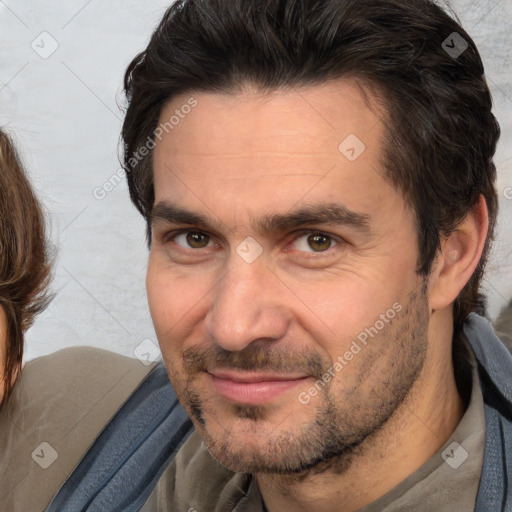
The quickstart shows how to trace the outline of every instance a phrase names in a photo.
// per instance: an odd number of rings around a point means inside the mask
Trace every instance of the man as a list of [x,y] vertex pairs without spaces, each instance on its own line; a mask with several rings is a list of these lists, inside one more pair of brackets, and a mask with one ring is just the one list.
[[[283,0],[179,1],[168,10],[147,47],[130,65],[124,81],[129,104],[123,128],[124,158],[132,199],[147,222],[150,251],[147,279],[149,305],[170,381],[196,428],[174,458],[161,463],[136,506],[122,510],[257,511],[512,510],[512,492],[507,484],[512,470],[512,357],[483,318],[486,309],[479,288],[498,211],[493,156],[499,134],[480,58],[471,37],[435,3],[427,0]],[[146,456],[142,468],[154,463]]]
[[[170,381],[197,428],[159,483],[147,507],[206,510],[330,511],[335,510],[469,510],[487,505],[512,509],[507,485],[512,429],[510,371],[512,358],[475,313],[485,312],[479,286],[496,217],[495,169],[492,160],[499,132],[478,53],[468,34],[435,4],[428,1],[216,1],[180,1],[168,10],[146,50],[133,61],[124,80],[129,104],[123,131],[125,161],[132,198],[147,221],[151,249],[146,283],[150,308]],[[503,378],[494,383],[489,359],[500,361]]]

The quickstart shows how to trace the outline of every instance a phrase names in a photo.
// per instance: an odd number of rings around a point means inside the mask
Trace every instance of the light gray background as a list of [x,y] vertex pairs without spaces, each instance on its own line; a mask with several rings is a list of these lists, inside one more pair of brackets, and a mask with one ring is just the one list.
[[[51,238],[57,250],[53,289],[57,294],[49,308],[39,317],[27,335],[26,360],[72,345],[93,345],[131,356],[144,339],[145,352],[156,341],[147,306],[144,283],[147,254],[144,237],[144,223],[130,202],[124,178],[112,190],[104,183],[118,181],[117,147],[122,118],[120,109],[123,71],[136,53],[144,49],[150,35],[170,1],[110,0],[0,0],[0,125],[14,133],[35,186],[47,209]],[[486,74],[494,96],[495,111],[503,132],[496,159],[499,175],[500,212],[498,238],[486,278],[491,317],[495,316],[512,296],[512,49],[512,2],[508,0],[455,0],[450,3],[479,48],[486,67]],[[59,46],[49,57],[52,46]]]

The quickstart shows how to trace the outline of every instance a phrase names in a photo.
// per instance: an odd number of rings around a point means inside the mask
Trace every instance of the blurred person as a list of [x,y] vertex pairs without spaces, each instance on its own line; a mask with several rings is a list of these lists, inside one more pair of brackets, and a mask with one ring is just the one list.
[[49,300],[48,287],[50,276],[50,264],[46,249],[45,224],[40,204],[34,193],[22,167],[15,149],[7,134],[0,130],[0,326],[0,388],[1,406],[5,402],[11,393],[22,364],[25,332],[32,323],[35,316],[47,306]]
[[[24,335],[36,316],[47,306],[51,297],[49,290],[51,267],[45,234],[45,222],[41,205],[32,189],[13,143],[5,132],[0,130],[0,366],[2,406],[0,413],[0,511],[5,512],[40,512],[45,509],[100,433],[106,429],[112,417],[121,410],[124,403],[158,367],[155,363],[142,364],[138,359],[125,357],[108,351],[89,347],[69,348],[29,361],[22,370]],[[140,398],[145,392],[162,393],[171,409],[175,400],[164,371],[163,377],[135,394]],[[109,462],[122,468],[124,454],[110,455]],[[168,413],[167,406],[159,406],[159,412]],[[162,446],[153,457],[161,456]]]

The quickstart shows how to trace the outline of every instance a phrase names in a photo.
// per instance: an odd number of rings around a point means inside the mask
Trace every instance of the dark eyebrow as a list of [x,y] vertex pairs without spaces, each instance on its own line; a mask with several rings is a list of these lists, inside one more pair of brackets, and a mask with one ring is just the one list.
[[[285,214],[271,214],[253,221],[252,226],[255,231],[262,233],[283,232],[303,226],[319,224],[330,224],[345,225],[366,233],[370,233],[370,215],[354,212],[343,205],[332,203],[321,203],[317,204],[304,206]],[[181,224],[188,224],[202,227],[206,229],[219,229],[223,224],[209,216],[187,210],[162,200],[154,206],[151,213],[151,225],[160,220]]]
[[168,202],[163,201],[153,206],[151,213],[150,221],[151,225],[160,220],[172,223],[183,224],[190,224],[210,229],[218,226],[221,224],[210,217],[178,207]]
[[264,218],[253,223],[253,227],[257,230],[264,232],[282,232],[308,225],[323,224],[328,224],[345,225],[366,233],[370,233],[370,216],[366,214],[354,212],[343,205],[334,203],[319,203],[321,204],[308,205],[292,211],[286,214],[275,214],[269,215]]

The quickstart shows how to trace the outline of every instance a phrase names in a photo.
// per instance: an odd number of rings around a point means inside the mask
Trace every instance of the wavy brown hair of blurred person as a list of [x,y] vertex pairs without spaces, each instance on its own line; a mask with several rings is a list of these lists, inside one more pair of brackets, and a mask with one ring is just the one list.
[[0,368],[0,409],[12,392],[16,379],[21,369],[24,349],[24,334],[32,324],[35,316],[47,306],[51,298],[48,293],[48,287],[51,277],[51,267],[47,250],[45,231],[45,223],[42,208],[28,180],[15,147],[7,134],[0,129],[0,303],[6,318],[6,340],[0,340],[0,346],[4,353],[4,368]]

